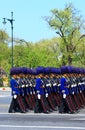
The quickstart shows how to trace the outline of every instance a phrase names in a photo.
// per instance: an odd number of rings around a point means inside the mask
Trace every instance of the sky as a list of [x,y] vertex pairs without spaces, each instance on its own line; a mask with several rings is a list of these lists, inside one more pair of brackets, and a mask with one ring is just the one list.
[[16,38],[23,39],[28,42],[34,42],[34,43],[39,41],[43,39],[50,39],[54,37],[56,37],[56,35],[55,31],[51,29],[47,23],[43,18],[45,16],[51,16],[51,10],[55,8],[58,9],[64,9],[65,5],[69,3],[73,3],[74,7],[80,11],[80,14],[84,16],[85,18],[85,0],[0,0],[0,29],[2,29],[6,31],[9,35],[10,37],[11,35],[11,25],[9,21],[8,20],[6,25],[3,25],[3,20],[4,16],[6,18],[11,19],[11,12],[13,12],[13,17],[15,21],[13,23],[14,28],[13,31],[13,36]]

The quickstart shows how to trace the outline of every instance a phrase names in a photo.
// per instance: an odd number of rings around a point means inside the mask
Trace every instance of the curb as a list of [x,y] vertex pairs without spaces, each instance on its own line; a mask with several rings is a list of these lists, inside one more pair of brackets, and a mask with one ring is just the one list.
[[12,89],[4,87],[2,88],[0,88],[0,91],[10,91]]

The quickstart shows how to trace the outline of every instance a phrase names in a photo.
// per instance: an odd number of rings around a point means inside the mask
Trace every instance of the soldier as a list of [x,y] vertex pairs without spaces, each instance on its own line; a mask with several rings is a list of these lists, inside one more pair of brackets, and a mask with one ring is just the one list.
[[75,107],[74,109],[73,103],[70,97],[69,90],[69,85],[67,81],[67,72],[68,74],[67,66],[63,66],[62,68],[61,66],[61,70],[62,76],[60,80],[60,85],[61,83],[60,88],[60,92],[62,96],[61,109],[61,113],[64,113],[62,112],[67,113],[74,113],[75,111]]
[[47,67],[46,69],[45,67],[45,74],[44,78],[45,84],[45,88],[46,94],[48,94],[48,96],[46,96],[46,98],[48,102],[51,109],[52,110],[56,110],[56,103],[54,97],[53,90],[52,86],[53,88],[53,82],[51,76],[51,67]]
[[[23,78],[22,76],[20,82],[22,91],[21,94],[23,99],[24,97],[23,101],[24,99],[24,103],[27,107],[27,109],[33,110],[33,106],[30,94],[30,80],[29,80],[31,73],[31,69],[27,68],[24,68],[24,72],[22,73],[24,73]],[[24,84],[24,88],[23,86]]]
[[11,78],[10,82],[10,86],[12,90],[12,99],[9,109],[9,111],[7,112],[12,113],[13,113],[17,111],[17,108],[20,112],[25,113],[25,108],[24,110],[23,104],[20,104],[23,102],[20,103],[21,98],[20,100],[20,94],[17,81],[16,82],[17,76],[18,71],[16,70],[19,68],[12,68],[10,71]]
[[16,77],[16,69],[14,68],[13,67],[10,71],[11,78],[10,82],[10,86],[12,90],[12,99],[9,109],[9,111],[7,112],[12,113],[16,112],[16,108],[18,107],[18,108],[20,107],[16,104],[18,104],[16,99],[18,94],[19,94],[18,85],[15,79],[16,79],[17,75]]
[[61,99],[60,95],[59,86],[60,88],[60,83],[59,76],[61,72],[61,69],[59,68],[51,68],[50,79],[51,79],[52,89],[53,98],[56,103],[56,106],[59,106],[60,104]]
[[42,81],[43,74],[44,68],[42,67],[37,67],[36,69],[37,73],[36,80],[36,95],[37,99],[36,97],[36,103],[34,111],[36,113],[42,112],[47,113],[49,112],[49,105],[48,107],[45,95],[45,88]]
[[18,81],[17,79],[19,88],[20,96],[19,95],[20,99],[20,105],[25,109],[25,113],[26,111],[27,113],[29,108],[28,103],[26,99],[26,81],[25,77],[27,76],[25,76],[27,72],[27,68],[23,67],[24,68],[19,68]]

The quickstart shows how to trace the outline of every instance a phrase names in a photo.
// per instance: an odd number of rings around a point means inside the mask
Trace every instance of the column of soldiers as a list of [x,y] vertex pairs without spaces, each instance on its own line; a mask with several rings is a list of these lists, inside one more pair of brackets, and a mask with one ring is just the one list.
[[45,67],[39,67],[32,69],[24,67],[15,67],[10,70],[11,79],[10,80],[10,86],[12,90],[12,100],[9,109],[8,113],[20,112],[25,113],[29,111],[29,110],[33,110],[35,114],[36,113],[48,113],[59,110],[59,113],[75,113],[79,110],[85,107],[85,69],[83,68],[79,68],[71,66],[62,66],[61,68]]

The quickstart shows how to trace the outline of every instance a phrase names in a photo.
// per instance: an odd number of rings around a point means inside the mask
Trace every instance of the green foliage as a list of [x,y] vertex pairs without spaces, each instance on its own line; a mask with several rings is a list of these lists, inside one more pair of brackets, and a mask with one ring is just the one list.
[[0,30],[0,43],[7,43],[9,41],[9,37],[7,33],[3,30]]
[[73,6],[72,4],[68,4],[68,6],[67,4],[63,10],[53,9],[52,11],[51,9],[52,15],[49,19],[46,19],[49,25],[52,29],[56,30],[57,35],[61,38],[61,43],[63,43],[59,46],[61,46],[62,60],[62,65],[64,65],[69,64],[67,65],[72,65],[73,61],[73,58],[77,49],[78,44],[81,44],[80,39],[83,38],[85,37],[85,36],[84,34],[82,38],[82,32],[85,32],[84,29],[85,31],[85,25],[84,21],[80,15],[79,16],[79,11],[77,14],[77,11]]
[[[23,39],[14,38],[14,66],[19,67],[28,67],[33,68],[39,66],[45,66],[59,67],[63,65],[72,65],[81,67],[85,67],[85,34],[82,34],[82,32],[84,33],[85,28],[85,24],[82,18],[79,14],[75,9],[72,4],[67,4],[63,10],[61,10],[55,9],[51,10],[52,16],[48,17],[46,20],[51,28],[54,30],[56,30],[56,37],[55,37],[51,39],[42,39],[42,40],[37,42],[37,43],[28,42]],[[4,69],[9,75],[9,71],[11,67],[11,58],[12,60],[11,46],[9,46],[10,39],[8,35],[5,31],[1,30],[0,31],[0,67],[4,68]]]

